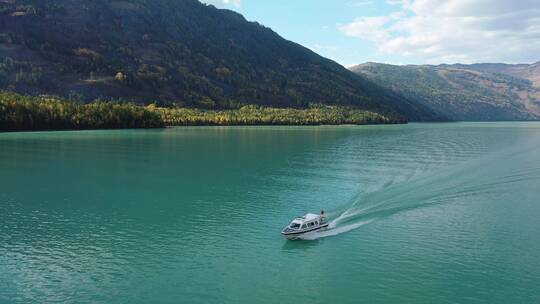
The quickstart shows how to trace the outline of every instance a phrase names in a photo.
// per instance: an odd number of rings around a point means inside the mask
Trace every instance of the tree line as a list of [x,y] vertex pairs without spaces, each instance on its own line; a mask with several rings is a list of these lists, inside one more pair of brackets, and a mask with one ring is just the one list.
[[86,104],[64,100],[55,97],[45,96],[26,96],[13,93],[3,92],[0,95],[0,131],[61,130],[107,129],[130,128],[150,128],[163,127],[164,123],[159,113],[153,112],[142,106],[131,103],[122,103],[106,101],[98,101]]
[[154,103],[147,106],[137,104],[111,101],[95,101],[91,103],[81,103],[50,96],[29,96],[6,92],[0,92],[0,131],[67,130],[102,129],[141,128],[158,128],[168,126],[207,125],[314,125],[329,124],[333,125],[346,124],[372,124],[405,123],[398,117],[384,116],[380,114],[355,108],[341,106],[313,105],[306,108],[277,108],[249,105],[232,109],[216,110],[193,108],[175,108],[158,107]]
[[317,125],[326,124],[330,125],[351,124],[373,124],[400,123],[404,122],[396,118],[393,119],[376,113],[347,107],[318,105],[300,109],[296,108],[274,108],[251,105],[247,105],[236,109],[216,110],[210,110],[191,108],[157,108],[165,124],[171,126],[194,125]]

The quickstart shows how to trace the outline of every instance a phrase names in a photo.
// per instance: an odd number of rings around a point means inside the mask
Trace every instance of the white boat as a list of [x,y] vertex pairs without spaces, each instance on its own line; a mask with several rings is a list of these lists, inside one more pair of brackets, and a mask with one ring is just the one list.
[[326,218],[322,210],[320,215],[308,213],[301,217],[294,219],[290,224],[283,228],[282,235],[288,239],[293,240],[298,238],[303,234],[320,230],[327,228],[329,224],[326,222]]

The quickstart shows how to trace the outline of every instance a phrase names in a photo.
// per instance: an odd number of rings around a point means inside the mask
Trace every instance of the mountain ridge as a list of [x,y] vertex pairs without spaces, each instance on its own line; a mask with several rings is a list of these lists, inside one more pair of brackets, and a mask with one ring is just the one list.
[[442,118],[432,110],[383,87],[362,76],[355,75],[340,65],[296,43],[286,40],[270,29],[255,22],[250,22],[238,13],[203,4],[195,0],[172,1],[160,0],[137,0],[125,1],[103,0],[2,0],[0,4],[0,55],[5,61],[0,63],[0,89],[29,94],[50,94],[90,101],[96,98],[117,99],[147,103],[156,101],[160,104],[212,108],[226,108],[249,104],[283,107],[306,107],[312,104],[331,104],[353,106],[410,120],[436,120]]
[[471,64],[411,65],[401,66],[369,62],[351,67],[351,71],[364,76],[385,87],[401,94],[455,120],[540,120],[540,88],[537,83],[540,78],[540,63],[514,65],[510,64],[489,63]]

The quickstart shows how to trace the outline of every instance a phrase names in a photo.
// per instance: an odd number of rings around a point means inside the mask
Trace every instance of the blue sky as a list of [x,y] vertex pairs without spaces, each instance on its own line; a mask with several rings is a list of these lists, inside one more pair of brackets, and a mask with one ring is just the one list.
[[251,21],[256,21],[271,28],[285,38],[301,44],[346,66],[371,61],[398,64],[421,64],[490,62],[525,63],[540,61],[540,0],[522,0],[518,1],[504,0],[204,0],[219,7],[236,10]]
[[379,54],[375,45],[371,42],[349,37],[339,30],[339,26],[350,22],[359,16],[374,16],[389,13],[397,8],[387,4],[383,1],[375,2],[365,2],[349,0],[285,0],[263,1],[244,1],[238,9],[248,20],[255,20],[270,27],[285,38],[294,41],[312,49],[322,55],[337,61],[347,66],[369,61],[395,62],[400,60],[396,55]]
[[239,12],[250,21],[256,21],[271,28],[283,37],[306,46],[320,54],[347,66],[369,61],[388,62],[400,62],[399,56],[388,54],[379,54],[376,47],[373,43],[359,39],[352,39],[339,30],[339,26],[349,23],[359,16],[375,16],[389,13],[400,8],[393,5],[389,5],[384,1],[321,0],[244,0],[238,6],[233,3],[219,6],[235,10]]

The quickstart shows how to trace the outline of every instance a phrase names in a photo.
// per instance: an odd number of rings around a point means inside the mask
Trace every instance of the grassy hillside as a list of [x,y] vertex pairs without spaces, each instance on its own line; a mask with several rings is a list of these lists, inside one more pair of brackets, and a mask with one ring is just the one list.
[[366,63],[351,68],[351,70],[403,95],[412,100],[417,101],[439,113],[455,120],[478,120],[482,121],[497,120],[536,120],[540,118],[540,91],[531,80],[514,76],[524,74],[518,73],[509,73],[507,69],[495,69],[496,64],[472,65],[408,66],[400,66],[372,63]]
[[311,104],[328,104],[352,106],[386,115],[399,115],[411,120],[431,120],[440,118],[423,105],[412,102],[369,81],[295,43],[285,40],[270,29],[256,23],[247,21],[237,13],[202,4],[195,0],[170,1],[166,0],[134,0],[126,1],[104,0],[0,0],[0,89],[29,94],[50,94],[87,101],[97,98],[125,100],[139,102],[157,101],[159,105],[190,106],[211,109],[236,108],[244,104],[268,106],[306,108]]

